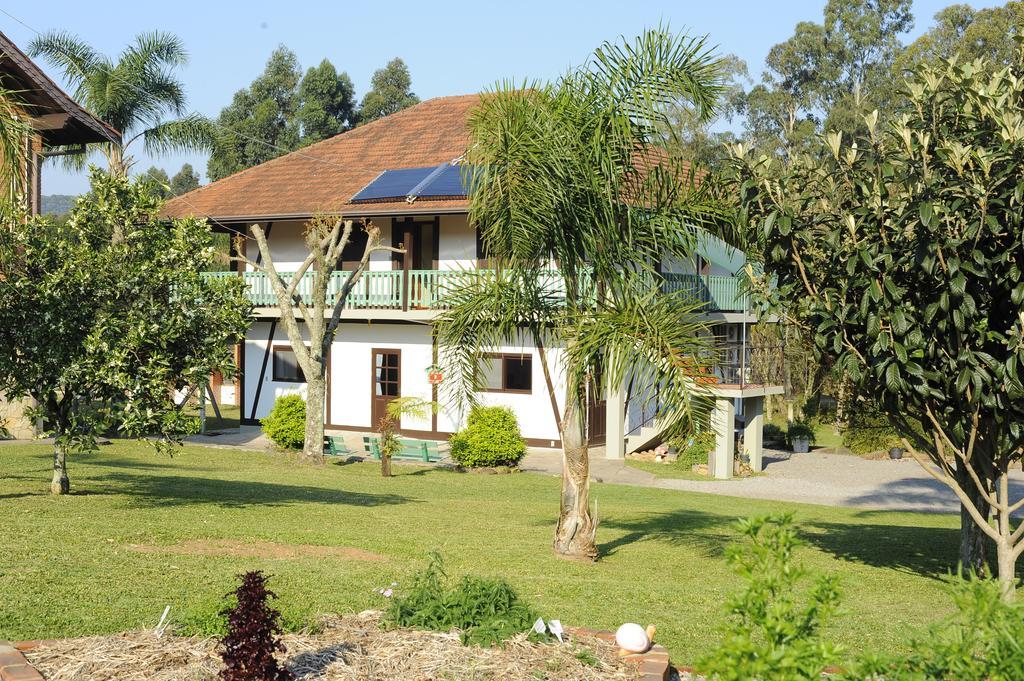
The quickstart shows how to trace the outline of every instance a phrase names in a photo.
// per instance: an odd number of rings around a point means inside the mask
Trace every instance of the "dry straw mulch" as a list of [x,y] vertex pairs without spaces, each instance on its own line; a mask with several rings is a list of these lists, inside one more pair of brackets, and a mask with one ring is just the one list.
[[[297,634],[284,636],[287,664],[301,681],[364,681],[380,679],[407,681],[449,680],[454,681],[476,681],[496,679],[515,681],[580,681],[639,678],[636,670],[619,662],[614,644],[589,637],[576,638],[567,644],[531,644],[522,636],[507,642],[503,648],[463,647],[457,635],[413,630],[382,631],[379,613],[369,612],[350,616],[325,618],[322,630],[315,634]],[[26,657],[50,681],[215,681],[220,668],[215,639],[157,636],[150,630],[110,636],[66,639],[26,652]],[[576,656],[581,651],[589,651],[590,664]]]

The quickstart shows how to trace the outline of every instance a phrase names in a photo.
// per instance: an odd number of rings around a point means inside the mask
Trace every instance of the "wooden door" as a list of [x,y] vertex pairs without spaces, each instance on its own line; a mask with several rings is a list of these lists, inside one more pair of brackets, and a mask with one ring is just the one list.
[[601,376],[592,381],[588,390],[588,399],[587,428],[588,443],[592,445],[604,445],[606,441],[607,417],[607,406]]
[[400,384],[401,354],[400,350],[374,349],[372,353],[372,420],[371,427],[377,429],[381,420],[386,414],[387,405],[401,395]]

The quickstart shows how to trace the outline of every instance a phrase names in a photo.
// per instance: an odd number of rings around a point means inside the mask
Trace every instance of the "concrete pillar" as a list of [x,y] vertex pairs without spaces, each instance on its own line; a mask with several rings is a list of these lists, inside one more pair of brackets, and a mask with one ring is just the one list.
[[625,392],[623,384],[614,384],[609,380],[606,390],[606,459],[623,459],[625,452]]
[[734,432],[735,424],[735,406],[732,398],[716,397],[711,417],[711,427],[715,434],[715,447],[711,454],[709,465],[709,475],[717,479],[730,479],[733,475],[735,440]]
[[753,472],[760,472],[763,468],[762,456],[763,446],[764,402],[764,397],[749,397],[744,400],[743,408],[745,417],[745,422],[743,439],[746,452],[749,456],[749,464]]

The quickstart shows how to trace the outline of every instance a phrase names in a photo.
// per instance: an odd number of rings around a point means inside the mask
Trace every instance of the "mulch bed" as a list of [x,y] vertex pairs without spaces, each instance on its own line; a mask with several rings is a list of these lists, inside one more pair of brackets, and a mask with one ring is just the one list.
[[[409,630],[383,631],[379,612],[370,611],[356,615],[324,618],[322,628],[316,632],[285,635],[286,665],[302,680],[347,681],[381,679],[420,681],[447,679],[465,681],[500,679],[514,681],[579,681],[640,678],[635,667],[619,661],[615,644],[588,636],[572,637],[567,644],[530,644],[523,635],[507,642],[503,648],[463,647],[457,634]],[[179,637],[167,634],[161,637],[150,631],[135,631],[117,635],[58,640],[25,652],[27,659],[50,681],[214,681],[221,667],[214,638]]]

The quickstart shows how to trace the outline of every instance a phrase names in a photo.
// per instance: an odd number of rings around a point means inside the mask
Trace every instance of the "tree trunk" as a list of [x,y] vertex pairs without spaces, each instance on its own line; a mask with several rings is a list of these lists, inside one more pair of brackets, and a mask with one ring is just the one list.
[[[965,571],[972,572],[980,576],[989,574],[988,547],[990,540],[988,536],[977,524],[965,506],[961,503],[960,516],[961,530],[959,556],[960,564]],[[989,517],[990,507],[987,501],[978,489],[963,465],[958,458],[956,470],[957,485],[968,494],[979,513],[984,517]]]
[[382,450],[381,455],[381,473],[382,477],[392,477],[391,462],[391,457],[390,453],[384,453]]
[[322,376],[307,378],[305,437],[302,455],[304,460],[317,463],[323,463],[324,421],[324,414],[326,395],[326,379]]
[[70,481],[67,474],[66,459],[66,446],[55,443],[54,450],[53,477],[51,483],[51,494],[56,495],[64,495],[70,493]]
[[579,400],[570,395],[565,408],[562,429],[563,471],[559,518],[553,547],[557,556],[580,560],[593,561],[598,555],[595,539],[597,524],[590,514],[589,503],[589,465],[587,440],[584,435],[582,413]]

